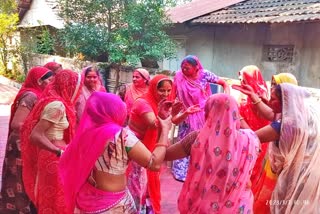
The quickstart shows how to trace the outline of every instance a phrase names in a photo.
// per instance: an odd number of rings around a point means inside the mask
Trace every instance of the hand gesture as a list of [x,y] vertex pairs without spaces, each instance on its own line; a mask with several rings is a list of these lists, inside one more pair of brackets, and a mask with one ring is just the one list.
[[160,118],[165,119],[171,115],[172,108],[173,102],[171,101],[165,100],[165,99],[161,101],[160,100],[158,107],[158,114]]
[[177,101],[173,104],[172,109],[172,115],[174,116],[178,114],[180,114],[178,113],[185,110],[185,108],[182,102],[181,101]]
[[160,118],[162,117],[158,117],[159,123],[162,129],[162,130],[166,130],[169,131],[171,129],[172,125],[172,124],[171,120],[172,116],[169,116],[165,119]]
[[248,95],[249,96],[254,93],[254,91],[252,87],[250,85],[246,84],[241,84],[243,85],[232,85],[232,88],[241,92],[244,94]]
[[201,111],[200,105],[198,104],[191,106],[187,108],[185,112],[188,114],[191,114]]

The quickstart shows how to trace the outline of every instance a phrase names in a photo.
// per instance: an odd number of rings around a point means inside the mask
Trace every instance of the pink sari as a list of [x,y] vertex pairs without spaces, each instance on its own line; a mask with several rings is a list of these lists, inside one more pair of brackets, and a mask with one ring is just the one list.
[[131,109],[135,100],[140,97],[144,94],[148,92],[148,85],[145,85],[145,87],[139,87],[141,88],[136,87],[133,83],[126,85],[126,91],[125,95],[124,100],[127,106],[127,110],[129,115],[131,110]]
[[[174,89],[176,89],[176,95],[185,106],[188,107],[198,104],[203,109],[206,101],[211,94],[212,94],[210,88],[209,82],[206,82],[205,87],[201,83],[203,77],[204,69],[201,63],[197,57],[193,56],[194,59],[197,63],[199,70],[199,80],[193,80],[189,78],[183,74],[182,70],[179,70],[176,74],[174,78],[174,83],[180,85]],[[186,119],[188,124],[190,125],[192,131],[200,129],[204,123],[204,112],[200,111],[191,115]]]
[[96,84],[94,88],[93,89],[89,89],[85,81],[85,76],[87,72],[87,68],[88,69],[92,68],[92,66],[88,66],[84,68],[83,67],[81,74],[82,82],[84,83],[82,88],[81,93],[76,103],[76,108],[77,122],[78,124],[80,120],[82,115],[87,101],[93,92],[97,91],[102,92],[106,92],[106,90],[104,86],[103,85],[102,79],[100,74],[99,71],[96,72],[98,79]]
[[[83,116],[81,120],[75,137],[62,156],[60,161],[59,170],[65,194],[66,204],[68,205],[70,210],[74,210],[77,201],[82,199],[81,203],[83,209],[93,211],[93,209],[97,210],[103,207],[106,209],[120,200],[124,196],[125,192],[117,194],[103,194],[98,189],[88,188],[87,180],[92,170],[97,159],[103,152],[108,140],[113,140],[116,133],[118,133],[122,128],[127,116],[125,104],[122,101],[118,96],[110,93],[94,92],[90,97],[85,108]],[[112,103],[112,105],[104,105],[107,103]],[[96,196],[96,201],[91,198]],[[94,206],[90,203],[94,201]],[[102,195],[103,199],[98,197]],[[88,195],[88,192],[93,194]]]
[[225,94],[215,94],[210,97],[205,105],[206,121],[191,149],[190,162],[188,173],[178,200],[178,205],[180,213],[248,213],[252,211],[253,201],[252,191],[247,187],[254,164],[256,160],[259,148],[259,141],[254,132],[248,129],[243,130],[239,129],[240,124],[237,104],[234,98]]

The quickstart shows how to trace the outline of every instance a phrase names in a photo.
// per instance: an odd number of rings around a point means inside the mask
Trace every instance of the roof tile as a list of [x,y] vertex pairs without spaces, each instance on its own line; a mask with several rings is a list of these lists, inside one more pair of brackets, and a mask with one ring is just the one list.
[[206,15],[201,16],[192,20],[191,23],[221,24],[224,23],[281,23],[286,22],[307,21],[320,20],[320,0],[246,0],[218,10],[216,10]]

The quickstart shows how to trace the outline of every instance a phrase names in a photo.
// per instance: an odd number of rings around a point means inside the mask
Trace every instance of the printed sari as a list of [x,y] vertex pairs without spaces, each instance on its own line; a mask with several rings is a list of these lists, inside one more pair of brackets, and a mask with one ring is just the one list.
[[[39,121],[46,106],[55,101],[60,101],[64,106],[69,125],[64,131],[63,140],[68,144],[73,136],[75,126],[76,118],[74,111],[74,103],[78,96],[82,85],[80,75],[70,70],[61,70],[56,74],[53,82],[47,86],[40,99],[28,116],[22,128],[21,137],[22,144],[21,144],[23,167],[23,178],[24,186],[29,197],[36,206],[38,213],[68,213],[64,198],[64,194],[58,174],[58,168],[59,158],[53,153],[43,149],[37,146],[30,141],[30,135],[34,127]],[[57,115],[61,112],[57,110]]]
[[[22,168],[20,140],[20,128],[16,127],[13,128],[11,124],[17,110],[20,106],[26,107],[30,111],[31,111],[41,94],[43,89],[40,86],[38,81],[45,75],[50,75],[50,70],[46,68],[38,66],[31,69],[29,71],[25,81],[18,93],[11,107],[11,111],[9,125],[8,137],[2,171],[2,179],[0,205],[0,213],[35,213],[34,206],[30,202],[30,200],[26,194],[22,179]],[[21,117],[19,121],[23,122]]]
[[[184,138],[188,134],[193,131],[198,130],[203,127],[204,121],[204,113],[203,109],[206,101],[208,97],[212,94],[211,92],[209,83],[216,83],[219,79],[219,77],[213,73],[204,69],[199,59],[195,56],[188,56],[185,58],[192,57],[196,61],[199,69],[199,79],[193,80],[189,78],[183,74],[182,70],[178,70],[174,78],[174,81],[177,99],[183,103],[186,108],[195,105],[199,104],[202,111],[197,112],[190,115],[180,124],[179,123],[178,140]],[[173,161],[172,170],[173,175],[176,179],[180,181],[184,181],[186,177],[187,172],[189,163],[189,158],[188,157]]]
[[178,206],[180,213],[248,213],[252,212],[253,200],[253,196],[250,187],[248,187],[252,170],[254,166],[259,150],[259,140],[253,131],[249,129],[240,129],[240,123],[237,103],[233,97],[225,94],[215,94],[210,97],[205,105],[206,121],[191,149],[189,170],[178,200]]

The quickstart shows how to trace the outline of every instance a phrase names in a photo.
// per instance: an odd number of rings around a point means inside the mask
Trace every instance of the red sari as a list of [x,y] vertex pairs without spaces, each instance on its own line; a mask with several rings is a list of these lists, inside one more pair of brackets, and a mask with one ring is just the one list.
[[[268,180],[268,188],[270,191],[265,192],[264,196],[260,192],[262,189],[262,183],[264,186],[266,181],[267,183],[266,175],[264,171],[265,163],[265,156],[268,148],[269,142],[262,142],[261,145],[261,151],[258,157],[251,176],[252,188],[253,193],[255,198],[254,211],[258,211],[262,213],[269,213],[270,209],[264,200],[270,200],[272,191],[276,182],[272,180]],[[240,75],[243,77],[243,81],[252,87],[255,93],[262,97],[267,97],[267,87],[266,83],[263,78],[260,70],[256,66],[250,65],[252,66],[246,66],[240,71]],[[269,121],[259,116],[252,101],[250,97],[248,97],[244,102],[240,103],[239,111],[241,116],[253,131],[255,131],[269,124]]]
[[[148,192],[152,205],[154,213],[160,213],[160,202],[161,198],[160,189],[160,172],[150,171],[152,170],[147,170],[147,176],[148,180],[147,185]],[[158,117],[158,103],[161,101],[157,94],[157,87],[160,82],[164,80],[172,81],[165,75],[156,75],[150,82],[149,88],[147,93],[140,98],[146,101],[144,105],[149,105],[152,109],[155,116]],[[151,152],[155,149],[155,145],[157,141],[158,135],[159,133],[157,128],[146,128],[144,136],[142,142]],[[136,115],[131,117],[133,121],[138,115]],[[141,102],[138,98],[137,102]]]
[[[11,113],[10,117],[8,137],[2,171],[2,183],[0,203],[0,213],[32,213],[34,208],[31,204],[29,198],[26,193],[23,185],[22,176],[21,152],[20,147],[20,127],[12,127],[11,123],[15,115],[18,108],[22,106],[30,110],[31,110],[40,96],[43,89],[37,82],[45,75],[50,75],[51,70],[38,66],[30,69],[24,83],[18,93],[11,107]],[[22,117],[14,119],[23,122]]]
[[79,95],[79,90],[81,87],[80,75],[70,70],[63,70],[56,74],[54,82],[49,85],[43,93],[40,99],[28,116],[23,126],[21,134],[21,144],[23,167],[23,180],[26,192],[31,200],[36,206],[38,213],[68,213],[64,198],[64,194],[60,180],[58,176],[58,168],[59,158],[53,153],[38,147],[31,142],[29,137],[33,129],[38,122],[45,106],[54,101],[61,101],[65,107],[69,124],[68,128],[64,130],[64,136],[63,140],[68,144],[73,136],[76,119],[73,106],[74,102]]

